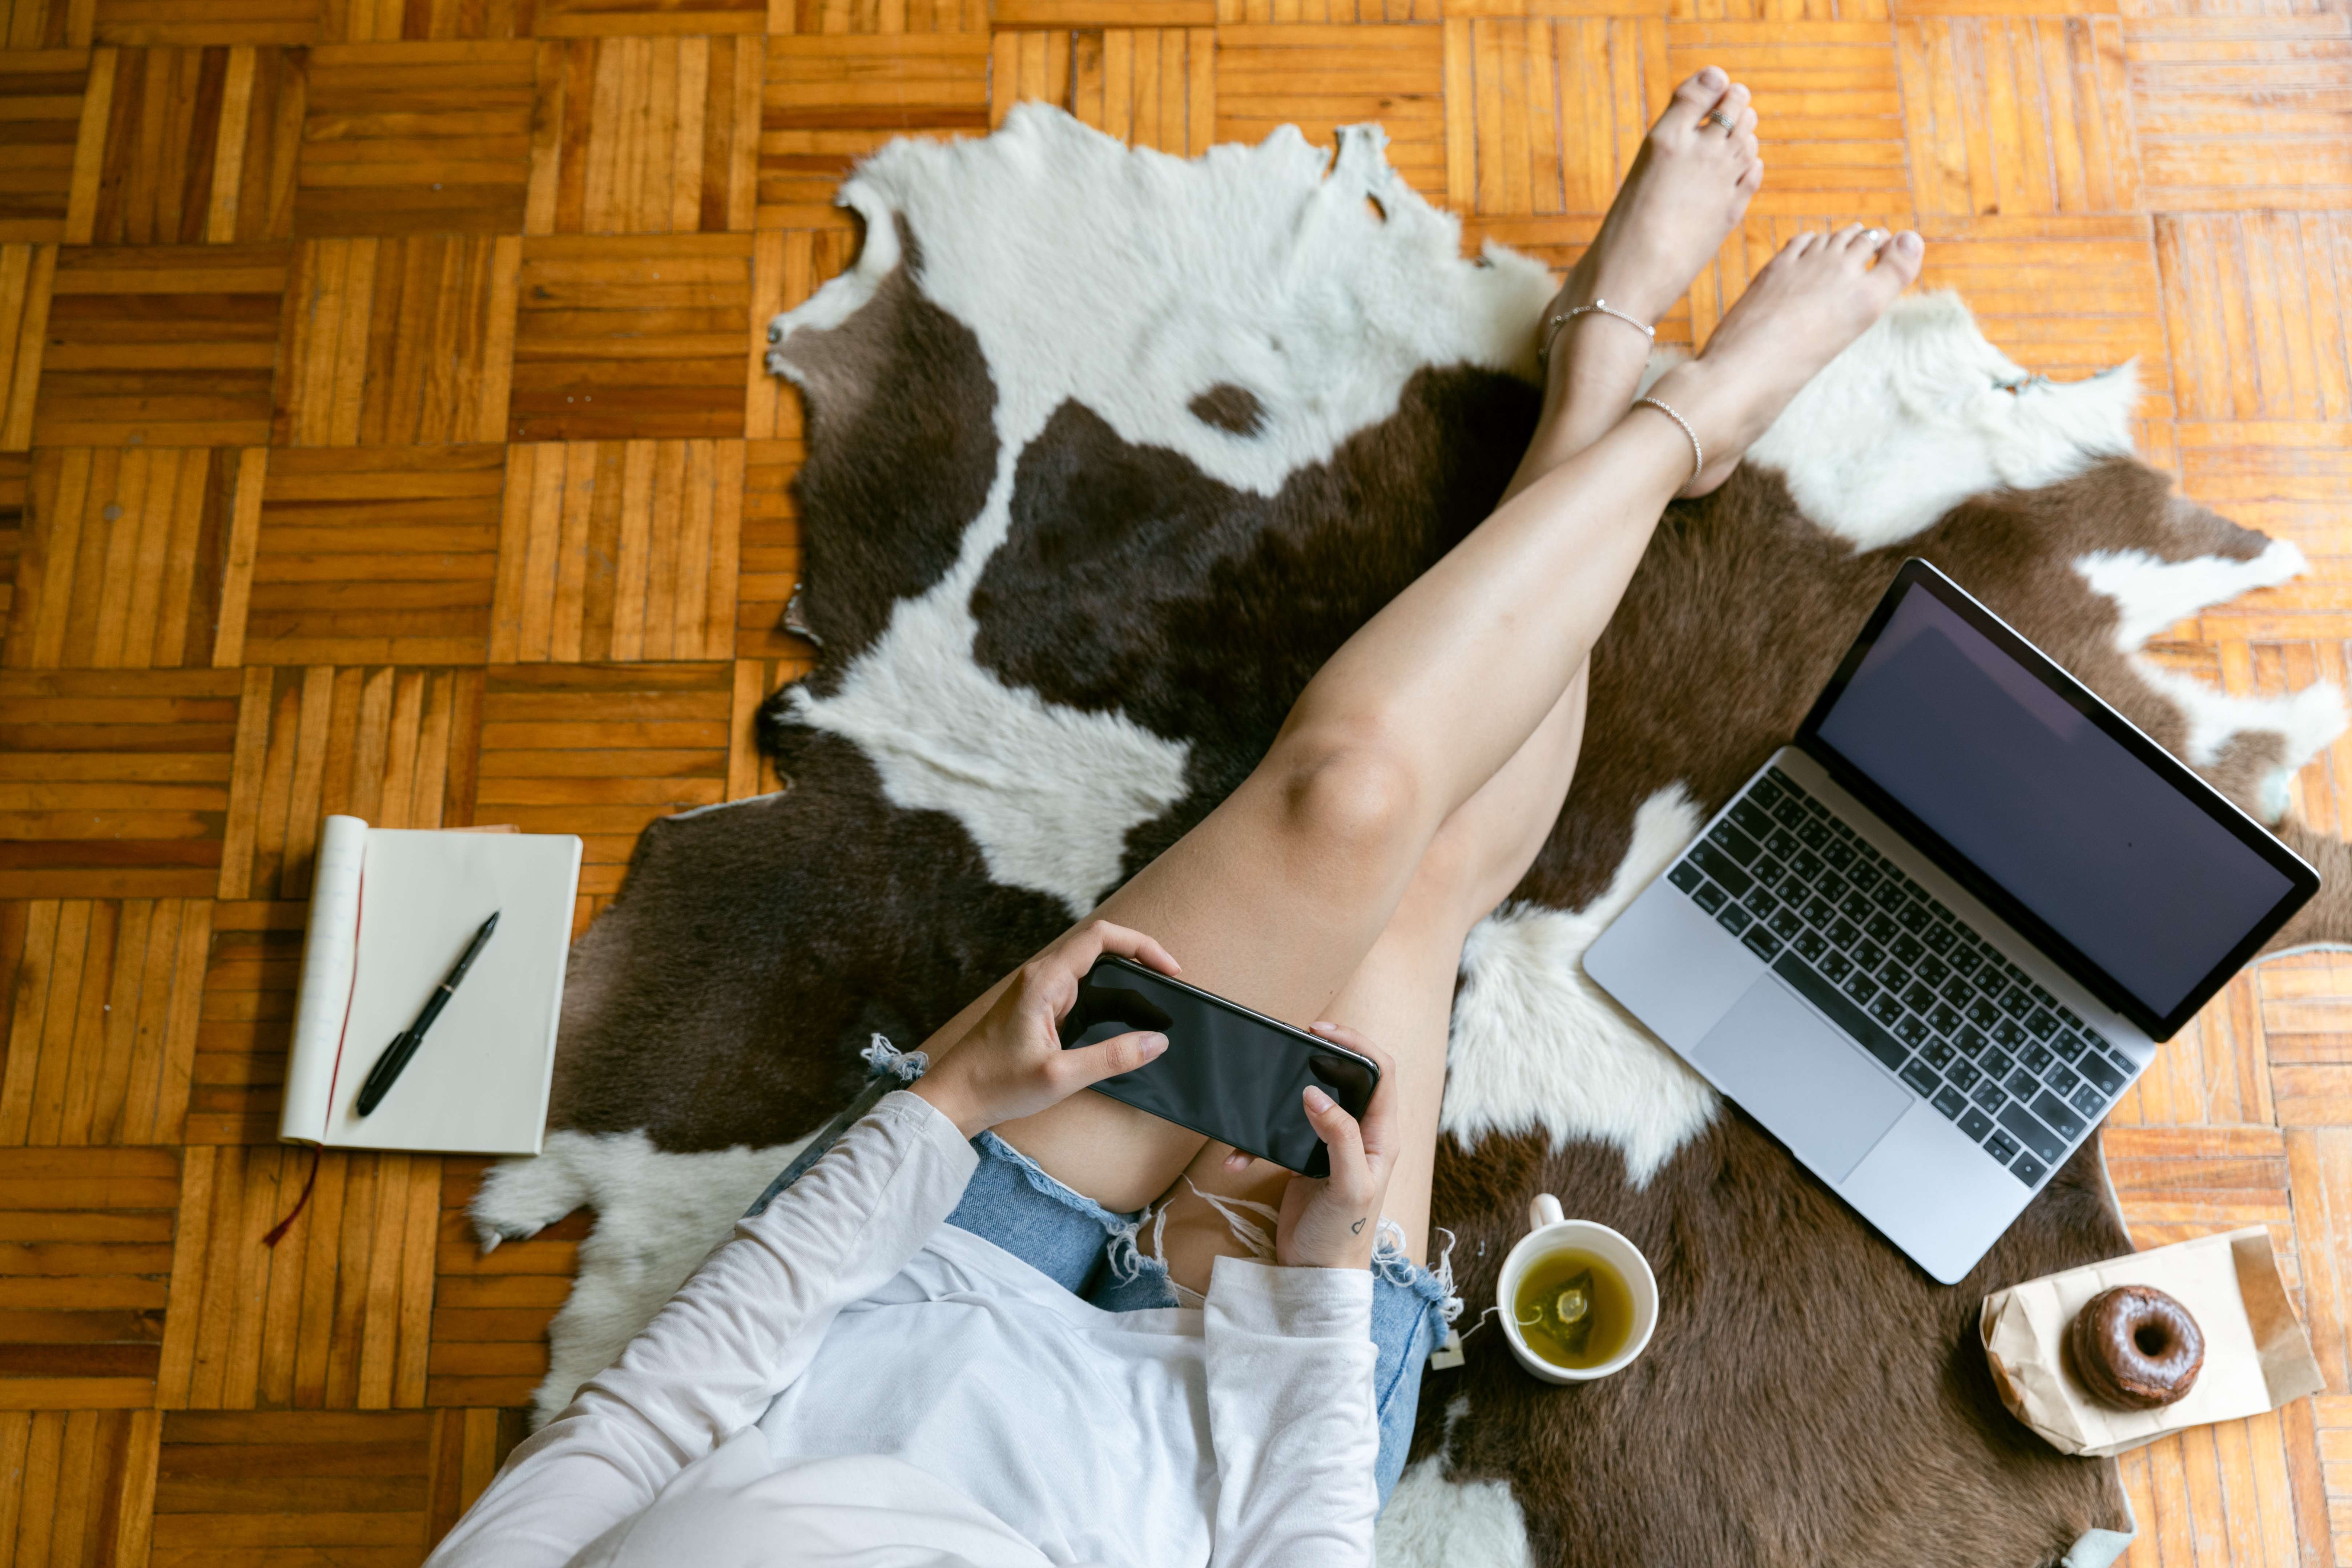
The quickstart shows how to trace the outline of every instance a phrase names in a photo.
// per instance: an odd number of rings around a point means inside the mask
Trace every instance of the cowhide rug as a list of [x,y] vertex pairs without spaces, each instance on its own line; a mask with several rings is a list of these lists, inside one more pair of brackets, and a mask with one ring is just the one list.
[[[1247,773],[1307,678],[1348,633],[1485,515],[1533,424],[1534,324],[1552,286],[1537,263],[1498,249],[1462,261],[1457,226],[1390,172],[1376,127],[1342,131],[1335,162],[1290,130],[1190,163],[1120,146],[1053,110],[1026,106],[987,140],[886,148],[842,189],[866,226],[860,261],[772,329],[772,364],[807,394],[811,452],[798,489],[809,570],[797,616],[823,647],[817,671],[772,700],[761,721],[788,791],[657,821],[642,837],[625,892],[573,953],[546,1154],[496,1169],[473,1210],[488,1244],[595,1207],[538,1406],[551,1413],[644,1321],[814,1128],[856,1091],[870,1033],[911,1045],[1183,832]],[[2227,699],[2136,660],[2141,644],[2191,612],[2302,571],[2302,555],[2179,500],[2130,453],[2131,371],[2063,386],[2026,375],[1984,341],[1956,298],[1908,300],[1808,390],[1716,497],[1673,507],[1595,659],[1584,761],[1555,835],[1515,900],[1476,930],[1464,957],[1434,1206],[1475,1316],[1537,1190],[1627,1232],[1654,1261],[1665,1305],[1654,1345],[1627,1373],[1568,1390],[1526,1379],[1492,1330],[1469,1335],[1465,1366],[1428,1376],[1412,1467],[1381,1526],[1386,1563],[2040,1563],[2095,1530],[2131,1528],[2113,1463],[2059,1458],[2001,1411],[1971,1337],[1986,1289],[2129,1249],[2095,1144],[2079,1153],[1964,1286],[1935,1286],[1583,980],[1580,952],[1798,721],[1903,557],[1930,557],[2248,807],[2277,820],[2286,776],[2344,725],[2332,689],[2269,703]],[[2284,941],[2350,934],[2338,879]],[[2280,829],[2336,879],[2346,847]]]

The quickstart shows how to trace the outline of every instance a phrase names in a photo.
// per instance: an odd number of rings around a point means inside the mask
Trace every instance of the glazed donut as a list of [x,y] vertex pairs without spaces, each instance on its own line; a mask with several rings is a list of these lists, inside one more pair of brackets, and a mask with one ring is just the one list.
[[2142,1286],[2121,1286],[2103,1291],[2087,1301],[2070,1325],[2066,1343],[2075,1374],[2094,1398],[2110,1406],[2135,1410],[2152,1409],[2174,1403],[2190,1393],[2201,1370],[2205,1346],[2197,1321],[2176,1299],[2160,1290]]

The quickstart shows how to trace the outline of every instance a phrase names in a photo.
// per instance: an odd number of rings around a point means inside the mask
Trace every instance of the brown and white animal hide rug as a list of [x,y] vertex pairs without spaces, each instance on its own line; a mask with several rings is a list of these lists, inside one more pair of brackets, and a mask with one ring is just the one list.
[[[799,487],[808,575],[799,612],[823,657],[761,715],[785,792],[669,817],[646,830],[623,894],[572,955],[546,1154],[494,1171],[473,1211],[486,1241],[526,1234],[584,1204],[598,1211],[538,1404],[551,1413],[642,1324],[792,1153],[858,1086],[871,1034],[912,1045],[1180,836],[1248,773],[1306,680],[1341,639],[1486,515],[1535,419],[1534,323],[1553,286],[1538,264],[1499,249],[1463,261],[1457,225],[1393,175],[1377,127],[1343,130],[1335,161],[1291,130],[1187,162],[1121,146],[1055,110],[1026,105],[986,140],[888,146],[842,188],[866,227],[860,260],[772,329],[771,365],[805,391],[811,439]],[[1903,558],[1932,559],[2243,804],[2276,821],[2286,775],[2343,727],[2332,689],[2271,703],[2227,699],[2137,662],[2135,650],[2182,616],[2302,571],[2300,553],[2180,500],[2129,452],[2130,370],[2065,386],[2026,375],[1983,340],[1957,298],[1910,300],[1809,388],[1717,495],[1672,508],[1595,658],[1583,763],[1556,831],[1528,879],[1465,950],[1433,1210],[1475,1317],[1537,1191],[1627,1233],[1656,1265],[1664,1311],[1653,1348],[1626,1373],[1570,1389],[1533,1384],[1492,1330],[1469,1335],[1465,1366],[1428,1375],[1412,1466],[1381,1525],[1384,1563],[2028,1564],[2055,1560],[2088,1531],[2131,1528],[2112,1463],[2058,1457],[2002,1412],[1970,1333],[1985,1289],[2130,1248],[2091,1143],[1961,1287],[1935,1285],[1585,981],[1581,951],[1797,722]],[[2334,902],[2305,915],[2289,941],[2347,934]],[[2335,874],[2345,847],[2282,829]]]

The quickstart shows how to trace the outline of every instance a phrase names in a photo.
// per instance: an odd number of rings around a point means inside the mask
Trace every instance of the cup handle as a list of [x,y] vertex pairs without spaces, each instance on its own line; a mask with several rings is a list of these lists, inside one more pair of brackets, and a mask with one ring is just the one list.
[[1530,1205],[1531,1224],[1536,1229],[1560,1223],[1564,1220],[1563,1208],[1555,1195],[1547,1193],[1538,1194]]

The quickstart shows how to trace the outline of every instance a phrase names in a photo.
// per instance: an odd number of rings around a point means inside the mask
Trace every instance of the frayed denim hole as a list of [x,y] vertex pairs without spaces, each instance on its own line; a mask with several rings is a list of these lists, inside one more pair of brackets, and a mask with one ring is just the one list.
[[1013,1165],[1034,1191],[1097,1222],[1108,1237],[1115,1237],[1123,1228],[1133,1228],[1150,1210],[1131,1215],[1119,1215],[1059,1182],[1031,1159],[990,1131],[983,1131],[973,1141],[985,1153]]

